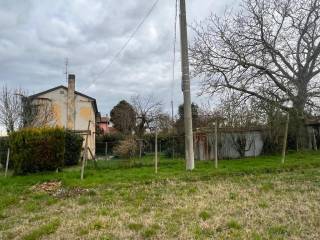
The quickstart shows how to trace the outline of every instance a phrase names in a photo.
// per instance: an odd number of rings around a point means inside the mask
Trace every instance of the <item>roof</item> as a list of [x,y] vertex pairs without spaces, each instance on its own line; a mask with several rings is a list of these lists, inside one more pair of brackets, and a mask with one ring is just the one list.
[[110,121],[109,117],[101,117],[99,123],[108,123]]
[[[247,132],[251,132],[264,131],[268,129],[266,126],[253,126],[251,127],[219,127],[218,131],[220,132],[227,133],[236,133]],[[214,132],[214,128],[210,127],[203,127],[205,128],[200,128],[196,129],[195,134],[201,134],[212,133]]]
[[311,118],[305,120],[306,125],[310,125],[309,126],[313,125],[317,126],[315,125],[320,125],[320,117],[318,116]]
[[[33,95],[30,95],[29,98],[34,99],[40,97],[42,95],[56,90],[62,88],[66,90],[68,90],[68,88],[66,86],[60,85],[59,86],[49,89],[45,91],[43,91]],[[92,104],[96,115],[100,115],[99,114],[97,106],[96,99],[82,93],[77,91],[75,91],[75,94],[86,98],[92,101]]]

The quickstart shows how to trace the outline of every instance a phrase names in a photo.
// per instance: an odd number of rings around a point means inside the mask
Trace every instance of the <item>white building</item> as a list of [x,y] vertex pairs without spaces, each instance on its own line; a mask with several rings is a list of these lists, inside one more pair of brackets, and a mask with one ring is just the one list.
[[[81,133],[87,132],[89,126],[88,146],[93,156],[95,155],[95,128],[97,120],[100,116],[95,99],[79,92],[75,91],[75,75],[71,74],[68,77],[68,87],[61,85],[45,91],[29,96],[33,105],[41,106],[46,108],[50,108],[53,116],[45,125],[58,126]],[[37,116],[40,118],[43,116]]]

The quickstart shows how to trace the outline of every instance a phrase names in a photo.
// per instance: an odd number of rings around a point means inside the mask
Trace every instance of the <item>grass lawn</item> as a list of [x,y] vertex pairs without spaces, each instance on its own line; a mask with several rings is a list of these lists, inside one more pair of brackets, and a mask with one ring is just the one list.
[[[257,239],[320,239],[320,152],[290,153],[285,164],[281,165],[279,156],[263,157],[239,160],[224,160],[219,162],[219,169],[215,169],[212,162],[196,162],[196,170],[187,173],[182,159],[167,159],[160,157],[159,172],[155,175],[152,163],[152,157],[145,157],[132,168],[128,167],[128,162],[119,160],[99,161],[96,167],[90,162],[86,169],[84,181],[80,181],[80,167],[75,167],[56,173],[44,173],[25,176],[10,176],[6,179],[0,171],[0,239],[23,239],[27,240],[40,239]],[[33,186],[49,181],[62,181],[59,191],[54,193],[41,191]]]

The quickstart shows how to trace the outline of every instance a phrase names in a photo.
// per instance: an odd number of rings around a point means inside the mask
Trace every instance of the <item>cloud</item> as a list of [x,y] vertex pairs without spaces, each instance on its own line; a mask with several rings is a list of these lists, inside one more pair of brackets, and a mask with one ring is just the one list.
[[[149,0],[75,0],[71,1],[59,0],[27,0],[23,1],[13,0],[2,0],[0,4],[0,80],[7,83],[11,87],[21,87],[25,89],[31,94],[65,83],[64,68],[64,61],[67,56],[70,62],[69,71],[76,74],[76,81],[77,89],[97,99],[99,109],[103,114],[108,113],[115,104],[122,99],[128,99],[135,94],[152,94],[165,102],[165,108],[169,108],[172,94],[176,105],[182,102],[182,94],[180,88],[180,71],[179,52],[177,52],[177,60],[175,72],[176,78],[172,89],[172,61],[174,10],[174,0],[161,0],[145,23],[137,33],[125,50],[108,70],[101,74],[103,70],[126,41],[142,18],[151,7],[153,2]],[[235,4],[237,0],[196,0],[188,2],[188,23],[203,19],[212,12],[219,14],[223,12],[226,4]],[[202,101],[195,97],[198,90],[197,82],[193,82],[194,101]],[[192,42],[192,31],[188,33]]]

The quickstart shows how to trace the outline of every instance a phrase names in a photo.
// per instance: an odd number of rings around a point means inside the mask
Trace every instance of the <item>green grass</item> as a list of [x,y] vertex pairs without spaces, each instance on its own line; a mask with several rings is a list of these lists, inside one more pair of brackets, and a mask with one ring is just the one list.
[[33,240],[42,239],[40,238],[54,233],[60,225],[60,221],[58,220],[54,220],[47,224],[41,226],[33,230],[22,238],[24,240]]
[[[154,173],[153,156],[146,156],[140,160],[135,158],[135,166],[132,168],[132,161],[122,160],[99,161],[97,166],[89,162],[85,172],[85,179],[80,182],[80,167],[65,168],[62,172],[41,173],[24,176],[10,176],[6,179],[0,171],[0,239],[45,239],[49,237],[61,239],[289,239],[319,239],[320,216],[320,152],[303,152],[289,154],[284,165],[280,156],[267,156],[237,160],[219,160],[219,168],[215,170],[213,161],[196,162],[195,171],[185,171],[184,159],[167,159],[163,156],[160,157],[158,174]],[[64,189],[71,192],[75,189],[89,189],[81,193],[57,197],[33,191],[32,186],[47,181],[61,181]]]

